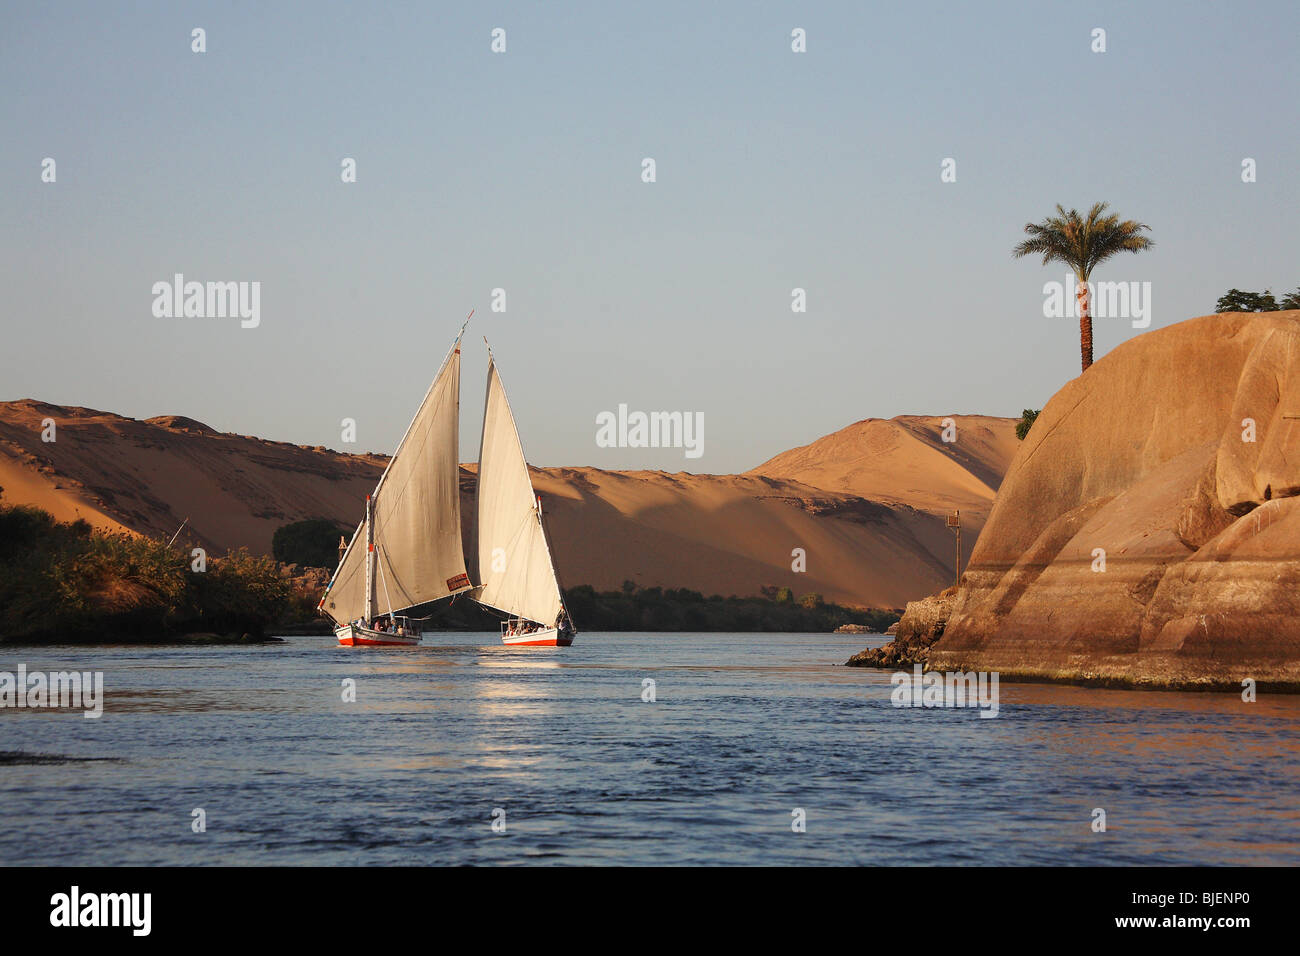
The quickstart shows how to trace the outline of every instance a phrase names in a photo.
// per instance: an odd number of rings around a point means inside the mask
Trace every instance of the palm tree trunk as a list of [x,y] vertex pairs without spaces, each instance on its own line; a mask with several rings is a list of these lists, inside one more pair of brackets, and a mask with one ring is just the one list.
[[1076,291],[1079,319],[1082,372],[1086,372],[1093,362],[1093,335],[1090,305],[1090,296],[1086,279],[1079,279]]

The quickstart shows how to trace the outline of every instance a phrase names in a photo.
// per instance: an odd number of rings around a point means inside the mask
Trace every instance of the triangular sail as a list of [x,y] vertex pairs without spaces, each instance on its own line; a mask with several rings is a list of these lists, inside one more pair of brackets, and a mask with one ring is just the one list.
[[362,617],[365,609],[365,525],[364,520],[359,525],[321,601],[321,609],[339,624],[345,624]]
[[460,359],[459,337],[373,492],[373,535],[377,568],[371,576],[366,573],[367,546],[364,520],[359,526],[322,601],[322,609],[341,625],[358,619],[366,613],[368,579],[374,608],[398,612],[469,588],[461,536],[458,447]]
[[485,605],[550,627],[558,622],[563,605],[532,484],[509,404],[494,362],[490,356],[477,490],[479,576],[483,584],[474,599]]

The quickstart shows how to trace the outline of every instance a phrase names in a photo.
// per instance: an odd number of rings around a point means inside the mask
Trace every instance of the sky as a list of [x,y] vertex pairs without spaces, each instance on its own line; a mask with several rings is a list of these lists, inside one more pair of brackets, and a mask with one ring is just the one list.
[[[1026,222],[1099,200],[1151,226],[1152,250],[1105,263],[1093,278],[1150,284],[1151,330],[1209,312],[1226,289],[1289,291],[1299,286],[1300,122],[1300,5],[1293,2],[923,3],[22,4],[0,0],[0,400],[29,397],[139,417],[184,414],[221,430],[348,451],[392,452],[470,309],[462,387],[462,459],[476,460],[488,336],[532,464],[734,473],[868,416],[973,414],[1010,415],[1041,406],[1080,369],[1077,319],[1044,316],[1044,282],[1064,280],[1064,268],[1010,256]],[[703,416],[703,451],[598,446],[596,416],[620,407]],[[179,272],[190,282],[260,282],[260,318],[156,316],[154,286]],[[1097,357],[1141,333],[1127,318],[1096,320]],[[356,443],[343,442],[343,419],[356,420]],[[805,289],[806,312],[792,311],[793,289]],[[792,51],[794,29],[805,31],[807,52]],[[1255,182],[1242,182],[1244,159],[1255,160]],[[655,160],[655,182],[643,182],[644,159]],[[941,181],[945,159],[955,160],[955,181]],[[206,52],[194,52],[193,29],[203,29]]]

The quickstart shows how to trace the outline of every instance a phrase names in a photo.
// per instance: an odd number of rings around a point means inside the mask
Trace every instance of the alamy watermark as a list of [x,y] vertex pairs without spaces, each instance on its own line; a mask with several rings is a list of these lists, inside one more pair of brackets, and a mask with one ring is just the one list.
[[924,672],[921,664],[916,664],[912,673],[901,671],[891,674],[891,702],[894,707],[955,708],[980,707],[980,718],[995,718],[999,712],[999,672]]
[[260,281],[186,282],[183,273],[175,273],[172,282],[160,281],[153,284],[151,291],[154,296],[152,312],[156,318],[216,318],[239,317],[243,328],[257,328],[260,324]]
[[81,709],[87,719],[99,718],[103,712],[103,672],[60,671],[49,673],[38,671],[28,671],[25,664],[19,664],[16,673],[0,670],[0,707]]
[[1073,274],[1067,274],[1064,282],[1048,281],[1043,287],[1044,300],[1043,313],[1046,318],[1078,318],[1084,305],[1089,304],[1092,318],[1113,318],[1130,319],[1134,329],[1147,329],[1151,322],[1151,282],[1089,282],[1080,286]]
[[619,404],[617,412],[603,411],[597,414],[595,422],[597,426],[596,443],[599,448],[683,448],[686,459],[699,459],[703,453],[703,412],[658,411],[654,412],[629,411],[627,404]]
[[151,931],[151,914],[152,894],[147,892],[107,893],[83,892],[78,885],[73,885],[68,893],[56,893],[50,898],[51,911],[49,919],[50,925],[57,928],[91,927],[95,928],[112,927],[129,928],[136,937],[148,936]]

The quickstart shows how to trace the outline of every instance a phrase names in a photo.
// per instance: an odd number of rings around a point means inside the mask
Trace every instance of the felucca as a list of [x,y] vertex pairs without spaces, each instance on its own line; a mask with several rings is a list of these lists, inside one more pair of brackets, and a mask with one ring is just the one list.
[[534,491],[511,409],[490,348],[477,491],[477,521],[480,586],[472,596],[478,603],[506,615],[501,625],[502,642],[513,645],[571,646],[576,631],[566,609],[544,527],[541,500]]
[[[323,595],[318,608],[336,622],[335,634],[342,645],[415,645],[421,640],[419,623],[401,613],[472,589],[466,569],[461,534],[459,487],[459,397],[462,329],[374,490],[367,496],[364,516]],[[374,613],[381,597],[388,612],[384,617]]]
[[[318,607],[336,623],[335,633],[341,645],[417,645],[421,636],[420,621],[405,614],[414,608],[467,592],[479,604],[506,617],[500,626],[503,643],[514,645],[570,646],[576,631],[565,607],[543,522],[540,498],[535,494],[511,410],[490,348],[477,493],[479,587],[471,586],[462,545],[459,491],[459,390],[462,329],[374,491],[367,497],[365,513]],[[387,612],[375,615],[381,599]]]

